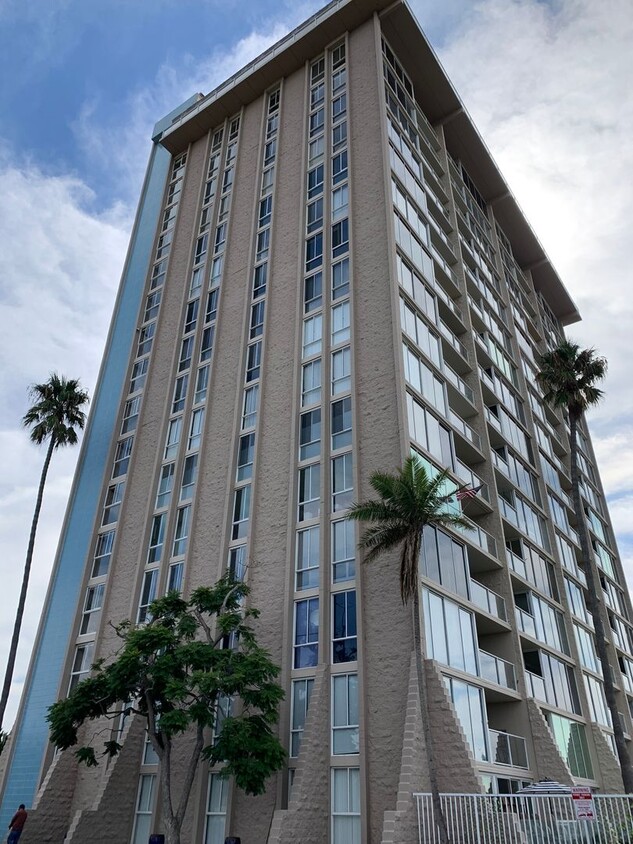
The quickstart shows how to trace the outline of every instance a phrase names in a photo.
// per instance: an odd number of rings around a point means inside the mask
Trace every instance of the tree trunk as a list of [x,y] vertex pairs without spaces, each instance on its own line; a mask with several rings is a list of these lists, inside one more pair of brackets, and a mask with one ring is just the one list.
[[0,730],[3,726],[5,712],[11,687],[24,611],[32,562],[36,534],[43,497],[44,488],[49,467],[55,445],[55,439],[51,437],[42,470],[31,528],[19,599],[5,674],[4,683],[0,700]]
[[605,636],[600,602],[601,584],[590,542],[586,519],[581,499],[577,446],[577,428],[579,417],[570,412],[570,460],[573,501],[587,584],[587,604],[594,624],[596,647],[602,670],[606,702],[610,712],[617,751],[625,793],[633,793],[633,769],[619,715],[615,689],[612,677]]
[[166,844],[180,844],[180,837],[181,825],[174,813],[171,792],[171,743],[170,739],[164,739],[164,746],[160,757],[159,772],[159,783],[161,798],[161,803]]
[[432,733],[429,716],[428,692],[421,648],[421,618],[419,600],[419,583],[413,596],[413,607],[414,643],[421,713],[424,727],[424,733],[434,819],[438,829],[441,844],[450,844],[445,816],[442,808],[437,780],[437,775]]

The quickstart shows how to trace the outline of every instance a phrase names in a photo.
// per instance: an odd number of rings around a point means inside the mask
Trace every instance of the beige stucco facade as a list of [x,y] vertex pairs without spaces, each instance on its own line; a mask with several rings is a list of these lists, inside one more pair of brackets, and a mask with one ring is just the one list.
[[[448,464],[456,484],[476,491],[461,503],[474,531],[442,538],[436,567],[422,570],[424,672],[441,790],[454,792],[505,791],[545,776],[616,792],[622,788],[599,698],[600,675],[580,646],[593,636],[586,616],[570,596],[582,595],[583,575],[565,491],[569,488],[567,431],[562,417],[543,407],[531,375],[534,359],[578,314],[405,5],[349,1],[299,29],[268,56],[192,107],[159,140],[173,156],[155,239],[111,448],[60,691],[81,672],[77,650],[94,642],[94,657],[109,657],[117,638],[108,620],[140,619],[146,597],[162,593],[180,572],[183,592],[214,581],[232,564],[245,564],[252,603],[261,610],[256,634],[280,667],[286,698],[280,710],[279,736],[290,754],[287,767],[257,800],[226,786],[211,812],[208,790],[220,787],[201,764],[182,835],[184,844],[215,844],[230,833],[245,843],[406,844],[418,834],[412,792],[429,790],[410,610],[400,600],[397,553],[365,567],[354,537],[348,558],[336,557],[347,503],[371,496],[370,474],[398,467],[412,449],[437,469]],[[155,764],[147,756],[139,720],[127,719],[122,754],[107,767],[79,769],[68,753],[44,757],[44,778],[22,841],[140,841],[146,831],[161,831]],[[624,722],[630,734],[631,607],[590,445],[585,436],[587,506],[593,508],[604,565],[606,630],[617,629],[610,647]],[[85,591],[102,586],[98,624],[86,623]],[[102,536],[113,533],[107,572],[94,575]],[[345,687],[348,724],[334,724],[334,695]],[[122,440],[133,438],[124,474],[113,475]],[[319,58],[323,57],[324,113],[319,111]],[[183,477],[197,460],[197,476],[183,492]],[[310,688],[309,707],[299,713],[297,695]],[[252,285],[264,263],[267,274],[265,291]],[[160,483],[171,465],[171,500]],[[303,559],[297,545],[309,538],[313,550]],[[125,429],[130,410],[137,410],[134,427]],[[345,777],[349,805],[339,805]],[[335,284],[348,271],[348,291]],[[154,788],[143,808],[142,788]],[[112,520],[112,496],[121,494]],[[147,360],[143,383],[136,371]]]

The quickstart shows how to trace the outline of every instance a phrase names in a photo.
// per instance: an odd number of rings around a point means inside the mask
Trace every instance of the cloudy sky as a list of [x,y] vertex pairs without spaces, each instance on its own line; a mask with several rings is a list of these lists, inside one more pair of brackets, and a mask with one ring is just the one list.
[[[0,448],[4,460],[0,481],[0,565],[4,610],[0,616],[0,668],[3,672],[43,453],[30,444],[19,422],[27,406],[26,387],[55,370],[80,379],[92,393],[142,179],[154,122],[196,91],[206,93],[316,10],[320,2],[288,0],[15,0],[0,0],[0,249]],[[413,0],[412,6],[519,201],[585,318],[571,335],[609,357],[608,398],[591,417],[595,443],[623,557],[633,583],[633,393],[630,366],[633,307],[629,250],[633,215],[633,101],[629,93],[633,71],[633,13],[629,0]],[[56,454],[47,487],[11,704],[5,726],[14,716],[44,596],[78,452]]]

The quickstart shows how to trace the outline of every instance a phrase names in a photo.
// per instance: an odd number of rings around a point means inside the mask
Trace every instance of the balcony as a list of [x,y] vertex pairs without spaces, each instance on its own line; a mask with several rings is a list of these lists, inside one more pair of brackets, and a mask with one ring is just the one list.
[[492,590],[484,586],[477,581],[471,579],[470,584],[470,601],[489,614],[503,621],[507,621],[506,603],[503,597]]
[[489,486],[467,466],[458,459],[455,460],[455,473],[459,479],[463,481],[470,487],[474,489],[479,488],[477,495],[481,496],[485,501],[490,502]]
[[[481,439],[478,433],[473,429],[459,416],[449,408],[448,416],[448,420],[468,442],[475,446],[480,451],[481,449]],[[482,456],[479,456],[479,460],[481,460]]]
[[474,404],[474,392],[458,374],[445,362],[443,362],[442,371],[448,380],[458,391],[462,395],[472,404]]
[[536,639],[538,638],[536,624],[536,619],[530,614],[518,607],[515,607],[515,612],[518,626],[520,631],[531,637]]
[[439,322],[439,330],[442,335],[448,342],[451,347],[456,350],[463,360],[467,362],[469,361],[469,355],[467,350],[463,343],[459,340],[454,332],[448,327],[444,321],[440,319]]
[[529,768],[528,761],[526,740],[521,736],[511,734],[490,729],[489,732],[489,738],[491,761],[495,764],[527,769]]
[[525,675],[527,691],[528,696],[548,703],[544,678],[526,670]]
[[434,246],[430,245],[436,271],[439,269],[441,278],[448,282],[449,288],[452,288],[456,296],[460,294],[459,283],[456,275],[448,263]]
[[514,666],[512,663],[500,658],[480,649],[479,652],[480,677],[490,682],[511,690],[516,691],[516,678]]
[[[469,523],[469,527],[465,531],[463,535],[465,539],[482,550],[487,554],[497,559],[497,544],[495,538],[482,528],[470,520],[466,519]],[[488,564],[487,569],[492,568]]]

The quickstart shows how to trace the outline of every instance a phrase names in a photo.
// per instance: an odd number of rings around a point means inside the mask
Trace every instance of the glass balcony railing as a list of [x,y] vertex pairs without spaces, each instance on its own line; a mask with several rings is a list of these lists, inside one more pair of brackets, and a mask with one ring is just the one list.
[[455,472],[459,479],[463,481],[471,488],[475,489],[479,488],[477,494],[489,502],[490,500],[489,488],[487,484],[467,466],[458,459],[455,459]]
[[442,365],[442,371],[445,375],[448,381],[466,398],[472,403],[474,403],[474,392],[456,372],[444,361]]
[[479,650],[480,677],[505,688],[516,690],[516,677],[514,667],[512,663],[481,650]]
[[466,530],[464,536],[468,541],[472,542],[488,554],[496,558],[497,556],[497,544],[495,538],[477,524],[468,519],[469,526]]
[[464,360],[469,361],[468,351],[464,345],[457,337],[453,331],[440,318],[439,323],[439,328],[442,335],[449,343],[461,356]]
[[521,632],[534,638],[538,638],[536,624],[536,619],[530,614],[518,607],[515,608],[517,623]]
[[453,410],[449,408],[448,417],[449,422],[470,442],[478,449],[481,449],[481,439],[478,433],[473,429],[457,414]]
[[434,246],[431,244],[431,252],[436,263],[457,289],[459,285],[456,275],[448,263]]
[[507,621],[506,603],[503,597],[492,590],[484,586],[477,581],[471,579],[470,584],[470,601],[486,612],[504,621]]
[[494,730],[489,730],[489,738],[491,757],[491,761],[496,764],[528,769],[527,743],[524,737]]
[[527,692],[529,697],[532,697],[542,701],[547,702],[547,696],[544,678],[531,672],[526,670],[525,673]]

